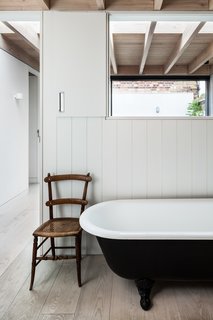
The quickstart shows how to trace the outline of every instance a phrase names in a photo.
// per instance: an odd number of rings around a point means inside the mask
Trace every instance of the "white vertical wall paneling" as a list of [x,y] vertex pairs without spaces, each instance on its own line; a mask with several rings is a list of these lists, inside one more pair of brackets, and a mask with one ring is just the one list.
[[87,121],[87,170],[91,173],[93,180],[91,183],[89,190],[90,203],[93,204],[102,201],[102,118],[88,118]]
[[132,136],[132,190],[132,194],[133,198],[146,198],[147,196],[147,121],[145,120],[135,120],[133,121]]
[[[73,173],[82,174],[86,174],[87,172],[87,137],[86,139],[87,133],[87,119],[85,118],[70,118],[72,123],[72,128],[70,136],[71,157],[71,161],[72,165],[70,171]],[[72,186],[72,195],[74,198],[81,197],[82,195],[82,183],[80,182],[73,182]],[[77,206],[73,206],[73,212],[75,216],[79,216],[79,207]],[[90,185],[89,188],[91,187]]]
[[207,168],[206,172],[207,178],[207,196],[212,197],[213,197],[213,121],[207,121]]
[[162,137],[161,139],[162,133],[162,121],[160,120],[150,120],[147,124],[147,172],[148,176],[147,181],[147,194],[148,198],[153,198],[157,197],[158,198],[162,196],[162,166],[161,162],[162,152]]
[[201,120],[203,121],[192,121],[192,138],[193,136],[192,143],[192,193],[193,197],[199,196],[204,197],[207,193],[207,157],[206,146],[207,148],[206,141],[207,141],[206,136],[206,121]]
[[131,198],[132,196],[132,121],[126,121],[118,120],[117,126],[117,195],[118,199],[125,198]]
[[103,143],[102,147],[103,157],[103,175],[102,179],[103,189],[103,201],[111,200],[116,199],[117,195],[116,185],[117,169],[117,157],[116,159],[117,151],[117,121],[110,121],[103,119]]
[[[71,172],[74,173],[87,174],[87,118],[70,118],[72,125],[71,133],[70,137],[71,157],[71,161],[72,165],[71,168]],[[73,182],[72,189],[72,196],[76,198],[77,197],[81,197],[82,193],[82,182]],[[82,252],[85,253],[86,251],[86,246],[87,238],[85,233],[83,233],[82,246]],[[79,206],[73,206],[72,211],[73,216],[79,216]],[[91,187],[89,184],[89,188]]]
[[190,197],[192,193],[191,184],[192,175],[191,160],[192,162],[191,155],[191,146],[192,142],[191,129],[191,120],[178,120],[177,123],[177,197],[179,198],[186,197]]
[[71,118],[72,123],[71,142],[72,149],[71,153],[72,163],[72,171],[73,173],[77,173],[86,174],[87,172],[87,122],[87,118]]
[[[56,171],[57,174],[65,174],[71,172],[71,118],[62,118],[58,117],[57,120],[57,137],[56,148],[57,152]],[[57,197],[70,197],[72,189],[71,183],[67,181],[56,183],[57,189],[53,191],[56,192]],[[66,216],[69,217],[72,215],[72,211],[70,205],[65,205],[63,206],[55,206],[54,211],[58,217]],[[70,246],[70,238],[63,239],[59,238],[56,240],[57,246]],[[47,188],[47,183],[45,187]]]
[[[102,146],[103,140],[102,135],[103,125],[102,118],[88,118],[87,121],[87,168],[91,175],[93,180],[90,184],[88,193],[88,197],[90,204],[98,203],[102,201]],[[99,253],[101,252],[97,244],[96,238],[87,234],[87,243],[89,243],[88,249],[88,253]]]
[[177,187],[176,189],[177,183],[176,184],[177,170],[177,166],[176,168],[177,162],[177,157],[176,150],[177,146],[176,137],[177,139],[176,132],[176,120],[163,120],[162,123],[162,197],[176,197],[177,191]]
[[[82,173],[90,171],[94,181],[89,186],[88,198],[91,205],[98,202],[119,198],[139,198],[208,196],[213,194],[213,145],[212,141],[213,131],[213,121],[209,120],[110,120],[103,118],[90,118],[86,117],[80,118],[68,118],[58,118],[57,127],[57,171],[62,172],[69,170]],[[83,252],[92,253],[101,253],[95,237],[84,234],[83,245]],[[78,191],[78,187],[74,186],[73,190]]]
[[[56,172],[58,174],[63,174],[70,173],[71,171],[71,119],[69,118],[57,118],[57,162],[56,167],[57,165]],[[70,197],[71,195],[71,183],[65,181],[57,184],[57,196],[60,197]],[[65,215],[70,216],[70,207],[68,206],[63,206],[63,209],[60,205],[60,212],[58,212],[58,207],[57,210],[57,215],[61,216],[60,215],[60,213],[64,214]]]
[[62,174],[71,172],[71,119],[69,118],[57,118],[57,174]]

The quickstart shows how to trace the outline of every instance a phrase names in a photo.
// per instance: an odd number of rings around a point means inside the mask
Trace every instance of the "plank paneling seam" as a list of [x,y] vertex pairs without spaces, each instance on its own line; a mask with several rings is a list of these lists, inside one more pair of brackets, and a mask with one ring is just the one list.
[[148,198],[148,186],[147,188],[148,184],[148,122],[146,119],[146,198]]
[[177,195],[176,180],[177,182],[177,154],[176,131],[176,120],[163,120],[162,123],[162,181],[161,179],[162,185],[162,196],[165,197],[176,197]]
[[101,181],[102,179],[101,188],[101,201],[103,201],[103,123],[104,119],[102,117],[101,126]]
[[207,191],[206,188],[206,133],[206,122],[202,121],[198,122],[192,122],[192,137],[195,137],[192,141],[192,191],[193,197],[198,196],[205,196]]
[[[112,157],[112,161],[115,161],[116,170],[116,192],[115,197],[117,198],[119,193],[118,186],[119,181],[118,172],[122,159],[122,154],[120,154],[118,159],[118,151],[121,141],[126,154],[129,158],[128,163],[129,168],[127,167],[129,178],[130,187],[129,190],[129,197],[134,197],[134,178],[133,167],[134,157],[139,156],[141,145],[136,146],[134,143],[135,138],[134,134],[139,134],[139,131],[135,130],[136,123],[139,123],[138,127],[146,124],[146,134],[146,151],[145,155],[147,164],[150,165],[149,161],[147,157],[150,156],[153,163],[153,170],[155,170],[154,165],[155,160],[157,166],[157,161],[162,162],[165,155],[164,147],[166,142],[165,141],[169,138],[169,134],[173,134],[173,140],[176,145],[181,143],[179,150],[176,150],[175,153],[178,153],[173,157],[180,160],[177,161],[184,163],[184,158],[185,154],[183,149],[184,145],[184,137],[186,137],[187,131],[184,133],[179,130],[185,130],[188,128],[191,132],[190,136],[191,136],[190,140],[187,140],[188,146],[188,155],[194,156],[191,160],[197,168],[199,164],[197,164],[198,158],[200,156],[200,161],[203,163],[204,167],[201,166],[203,183],[206,181],[208,175],[209,161],[207,157],[209,153],[207,147],[209,148],[209,139],[207,135],[209,131],[209,129],[207,133],[207,128],[205,120],[197,122],[189,119],[190,120],[168,120],[162,122],[162,120],[153,120],[149,121],[145,120],[128,120],[124,122],[120,121],[116,121],[115,125],[112,127],[115,127],[115,136],[111,135],[110,139],[115,139],[115,155],[113,151]],[[78,155],[81,155],[77,152],[77,145],[75,148],[74,145],[76,144],[71,142],[69,137],[66,137],[65,131],[69,130],[66,123],[67,119],[62,118],[58,121],[65,122],[61,124],[63,128],[65,137],[62,133],[63,132],[59,133],[59,123],[57,126],[57,133],[58,137],[57,142],[57,171],[64,171],[60,167],[62,165],[63,169],[69,165],[69,161],[67,159],[68,149],[72,148],[76,149],[76,150],[72,150],[72,159],[70,164],[73,170],[73,153],[77,157],[75,161],[78,161]],[[97,118],[92,118],[96,121],[89,120],[95,124],[97,119],[99,124],[99,128],[100,129],[96,128],[97,132],[93,134],[95,136],[96,133],[99,140],[99,149],[98,154],[96,161],[100,171],[100,182],[102,179],[105,171],[103,158],[104,154],[105,144],[105,140],[103,140],[103,136],[107,136],[111,127],[107,125],[107,126],[104,125],[105,121],[108,121],[101,118],[98,121]],[[85,148],[87,149],[82,151],[81,156],[79,156],[79,162],[83,172],[83,167],[87,167],[84,169],[90,170],[87,157],[89,155],[91,158],[91,153],[92,151],[88,149],[88,143],[92,144],[90,140],[87,135],[88,131],[87,123],[89,118],[84,118],[85,123],[85,127],[82,133],[86,140]],[[78,124],[79,118],[70,118],[72,134],[73,139],[77,139],[76,133],[74,132],[73,126]],[[158,159],[154,159],[152,153],[149,149],[154,147],[153,142],[156,146],[158,145],[157,158]],[[200,153],[194,155],[193,151],[194,152],[198,152],[198,145],[197,147],[196,137],[199,138],[199,143],[202,148],[203,152],[203,157]],[[198,176],[199,174],[197,170],[192,171],[192,166],[191,169],[190,180],[195,179],[196,174],[198,180]],[[60,147],[59,139],[65,140],[66,147],[64,151]],[[99,196],[100,200],[104,198],[103,189],[103,184],[101,184],[101,189],[99,189]],[[175,185],[177,185],[172,188],[178,189],[178,181],[175,182],[174,172],[172,172]],[[162,179],[164,174],[162,168],[158,172]],[[157,144],[156,139],[162,140],[162,144],[161,147]],[[146,179],[146,184],[148,188],[150,182],[147,174]],[[153,130],[156,130],[156,125],[162,126],[159,132],[159,127],[155,133]],[[118,124],[121,131],[120,133],[119,140],[118,139]],[[167,130],[168,132],[168,136],[166,135],[166,131],[164,132],[164,136],[162,138],[163,130]],[[124,147],[126,138],[128,138],[128,144]],[[202,191],[205,195],[207,187]],[[96,130],[93,128],[93,124],[91,124],[91,130]],[[150,173],[150,169],[149,167],[146,174]],[[191,192],[187,196],[193,195],[191,188]],[[174,125],[170,126],[171,121],[173,121]],[[81,159],[85,157],[84,164]],[[173,147],[173,143],[170,139],[171,146]],[[165,125],[170,127],[167,129],[165,129]],[[125,127],[129,129],[127,134]],[[164,186],[162,184],[161,189],[163,190]],[[191,127],[193,122],[194,129]],[[175,170],[177,175],[177,167]],[[195,148],[192,151],[192,146]],[[124,160],[127,161],[127,160],[124,156]],[[172,165],[172,162],[168,162]],[[128,137],[129,133],[131,136]],[[167,161],[168,157],[165,158]],[[154,136],[151,138],[152,134]],[[178,165],[181,163],[176,163]],[[180,170],[179,174],[182,172]],[[122,124],[125,123],[125,126]],[[207,126],[210,127],[210,124]],[[107,142],[110,144],[110,141]],[[181,170],[181,167],[178,168]],[[62,135],[60,139],[61,133]],[[193,183],[191,180],[191,184]],[[207,182],[205,182],[206,186]],[[175,191],[174,197],[176,193]],[[162,195],[161,193],[158,195]],[[195,131],[198,130],[199,132]]]
[[115,136],[116,144],[116,160],[115,158],[116,164],[116,199],[118,199],[118,137],[117,139],[118,135],[118,121],[116,121],[116,138]]
[[[172,119],[164,120],[157,119],[149,120],[145,119],[135,120],[130,119],[122,120],[106,120],[102,117],[89,118],[69,117],[59,119],[57,126],[57,171],[62,171],[69,165],[69,153],[71,149],[72,157],[70,164],[72,170],[90,171],[94,178],[89,188],[89,193],[88,197],[90,204],[103,201],[121,198],[185,197],[208,196],[213,195],[213,147],[212,143],[213,129],[213,120]],[[88,236],[87,247],[92,246],[93,253],[95,253],[96,241]],[[71,134],[67,133],[71,130]]]
[[131,152],[130,150],[131,156],[131,200],[133,197],[133,120],[131,120],[130,124],[131,122]]

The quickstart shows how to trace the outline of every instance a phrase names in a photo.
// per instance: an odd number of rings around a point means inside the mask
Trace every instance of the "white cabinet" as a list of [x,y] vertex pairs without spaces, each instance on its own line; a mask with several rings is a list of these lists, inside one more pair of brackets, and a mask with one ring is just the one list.
[[[106,33],[106,13],[96,12],[52,12],[45,12],[43,16],[43,84],[44,108],[49,108],[48,104],[51,104],[52,111],[60,116],[105,116],[106,112]],[[58,108],[59,92],[64,92],[65,110],[62,114],[58,112]]]
[[[107,67],[106,38],[107,34],[106,29],[106,13],[102,12],[56,12],[52,11],[43,13],[42,34],[42,94],[43,116],[43,176],[50,172],[63,172],[64,168],[57,167],[57,150],[58,146],[66,148],[66,144],[64,140],[59,139],[60,133],[57,125],[58,118],[75,117],[101,117],[106,115],[106,85],[107,81],[106,73]],[[59,112],[58,108],[59,100],[59,92],[64,92],[65,108],[65,112]]]

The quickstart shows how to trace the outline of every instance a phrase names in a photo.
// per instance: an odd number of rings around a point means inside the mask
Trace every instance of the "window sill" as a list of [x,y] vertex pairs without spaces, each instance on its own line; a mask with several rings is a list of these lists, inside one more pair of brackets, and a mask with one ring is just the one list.
[[201,117],[191,116],[136,116],[138,117],[134,116],[108,116],[104,118],[107,120],[213,120],[213,116],[205,116]]

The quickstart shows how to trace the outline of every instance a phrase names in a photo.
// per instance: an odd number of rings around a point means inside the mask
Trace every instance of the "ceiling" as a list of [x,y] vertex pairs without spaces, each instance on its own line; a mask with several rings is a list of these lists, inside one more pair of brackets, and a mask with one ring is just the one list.
[[162,21],[158,22],[152,21],[112,21],[110,24],[110,50],[111,74],[138,75],[195,75],[193,74],[206,75],[211,74],[213,70],[213,22],[203,22],[199,21],[193,22],[167,21]]
[[172,11],[181,10],[179,11],[195,10],[200,11],[213,10],[213,0],[23,0],[0,0],[0,10],[101,10],[124,11],[145,11],[160,10],[165,11],[174,10]]
[[39,45],[40,39],[40,23],[33,21],[5,21],[0,23],[0,48],[12,55],[23,62],[31,66],[35,70],[39,71],[39,65],[40,43]]
[[[209,22],[186,22],[174,21],[166,22],[144,21],[110,22],[110,50],[111,74],[141,74],[160,75],[175,74],[179,75],[204,74],[210,74],[213,70],[213,24]],[[191,11],[202,13],[208,11],[213,13],[213,0],[112,0],[12,0],[0,0],[0,11],[33,10],[94,11],[105,11],[113,14],[119,11],[127,12],[134,11],[150,11],[155,12],[176,11],[182,12]],[[4,29],[0,24],[0,48],[8,52],[39,71],[39,28],[32,23],[8,22],[4,23]]]

